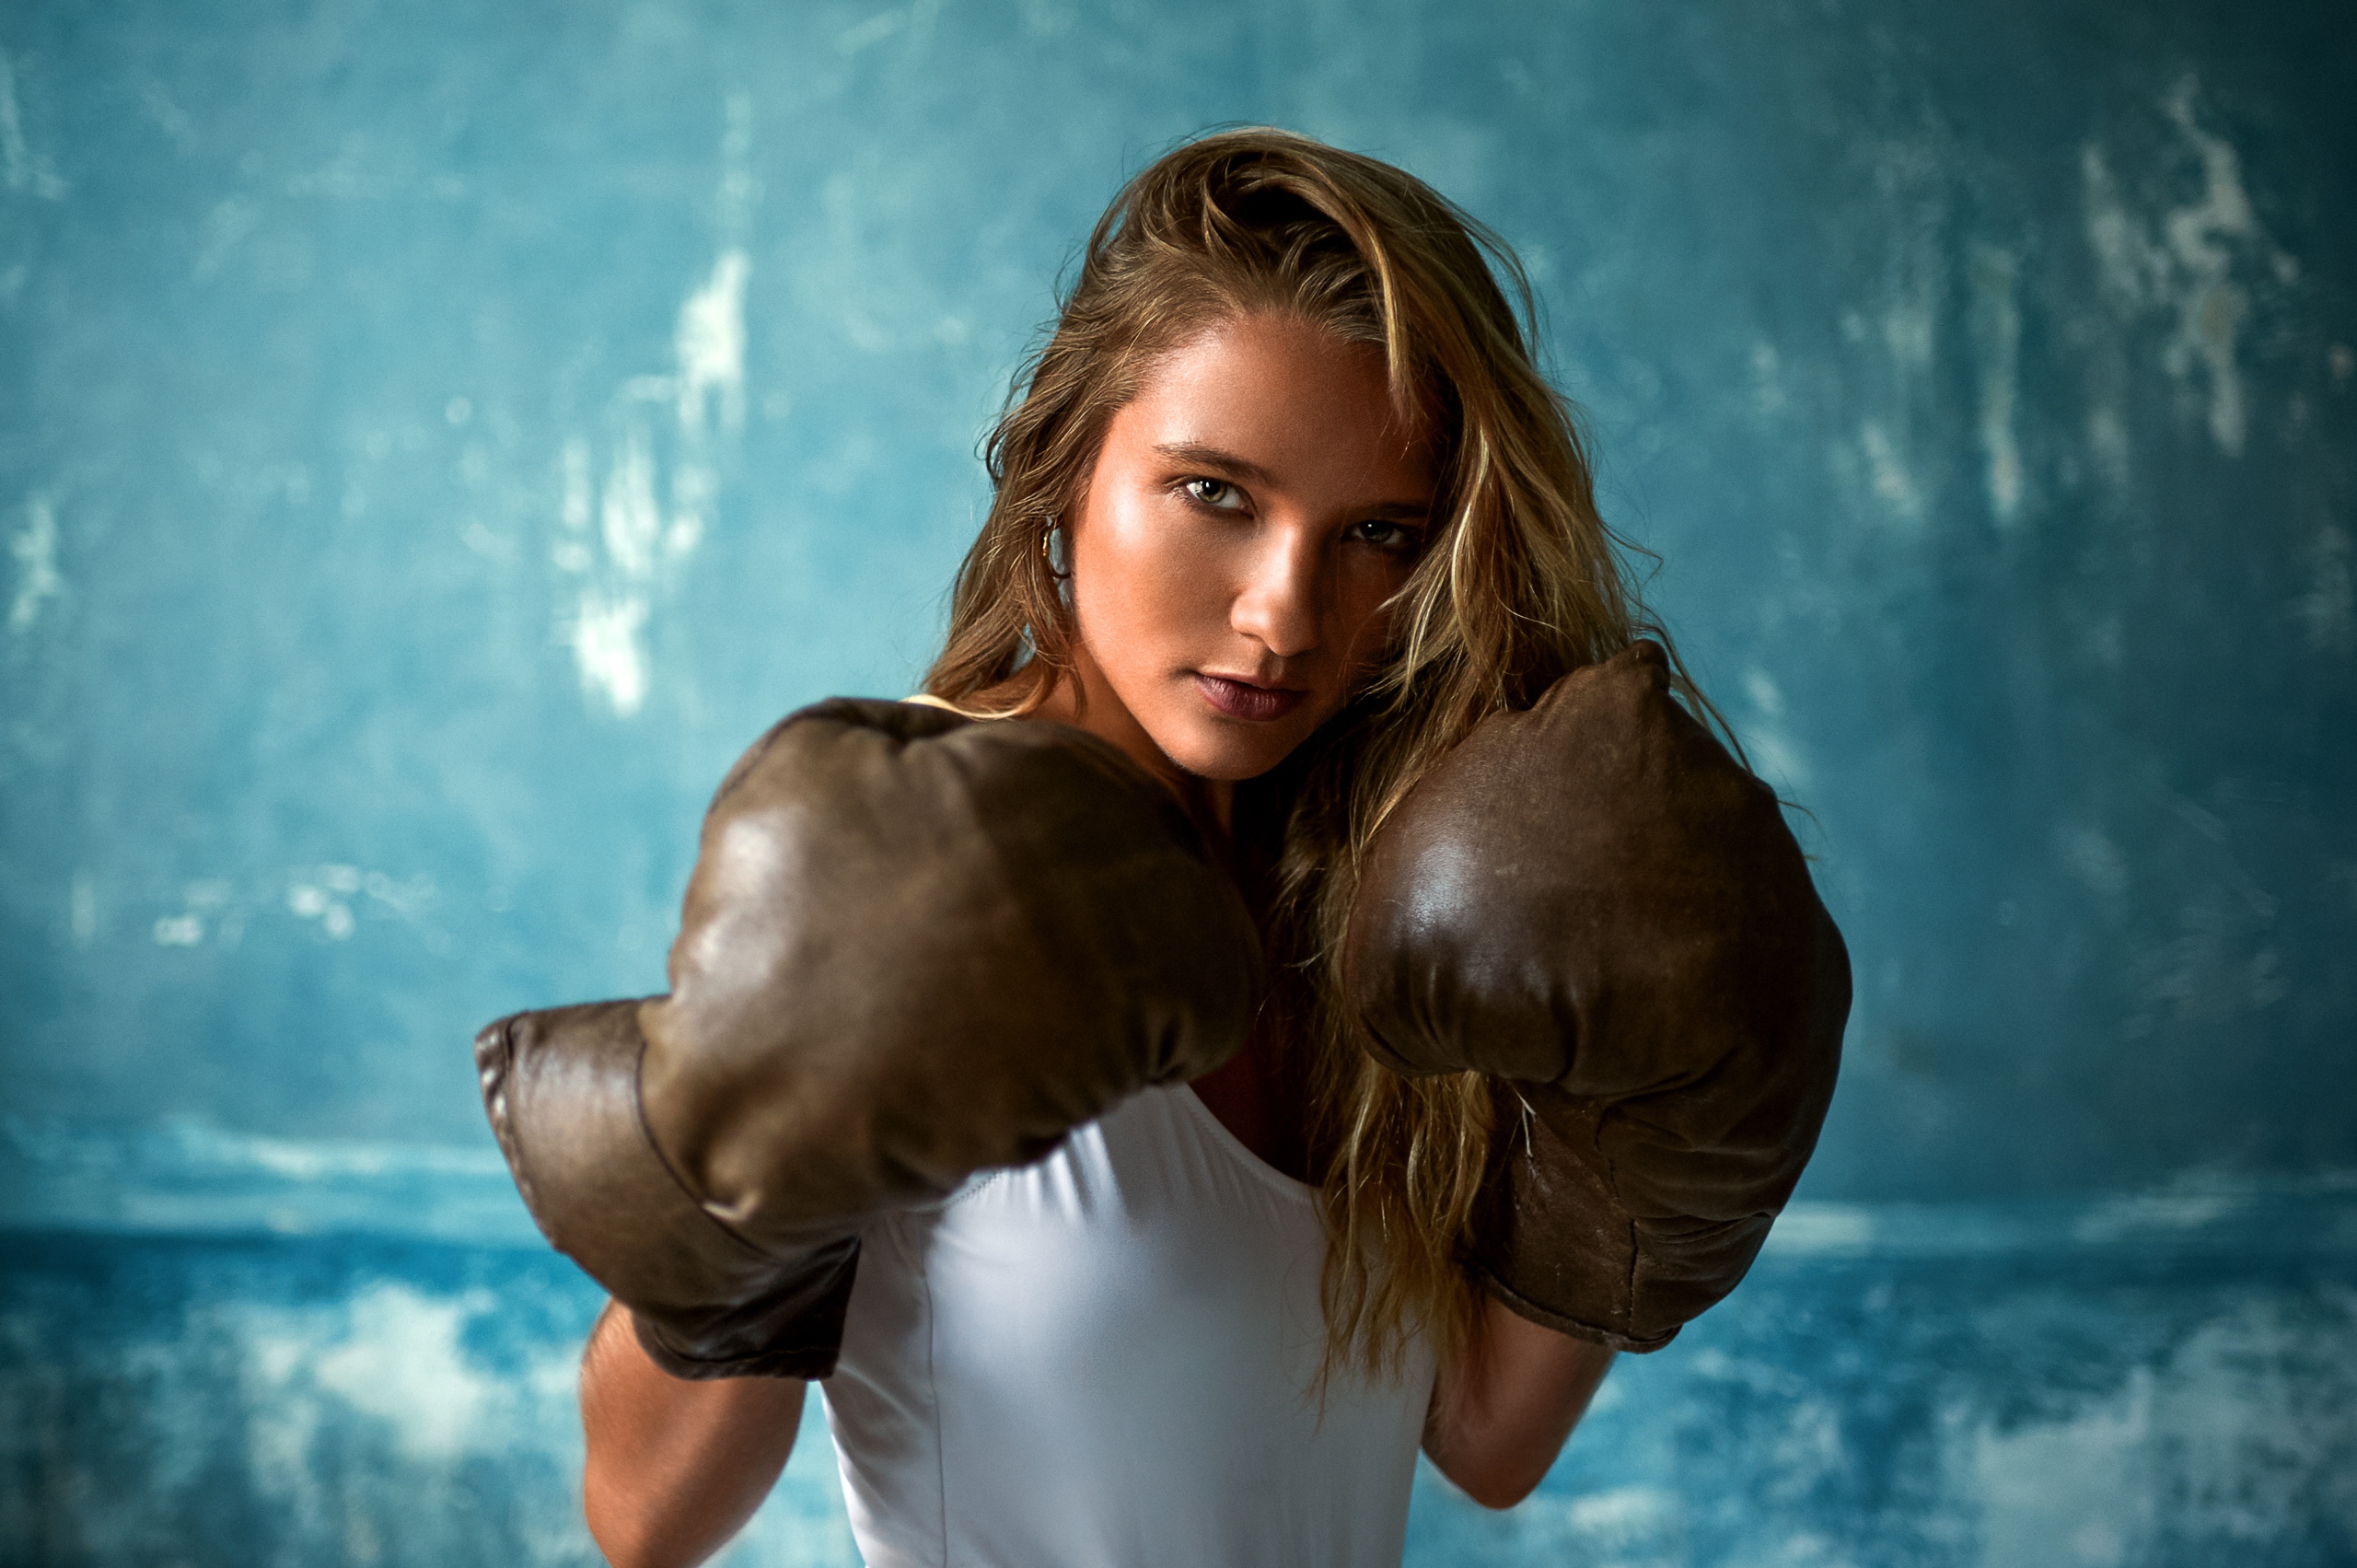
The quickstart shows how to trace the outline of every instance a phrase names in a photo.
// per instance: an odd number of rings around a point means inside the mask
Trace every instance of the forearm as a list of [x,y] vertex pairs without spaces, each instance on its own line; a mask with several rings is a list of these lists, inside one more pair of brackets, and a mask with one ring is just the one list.
[[1493,1509],[1512,1506],[1538,1484],[1585,1410],[1614,1360],[1614,1351],[1532,1323],[1485,1295],[1471,1342],[1437,1382],[1424,1434],[1424,1451],[1437,1469],[1475,1501]]
[[754,1376],[697,1381],[676,1379],[659,1368],[639,1345],[627,1311],[610,1302],[594,1328],[581,1370],[581,1406],[586,1446],[584,1482],[585,1510],[592,1535],[614,1568],[687,1568],[710,1557],[741,1528],[775,1482],[793,1447],[807,1385],[800,1379]]

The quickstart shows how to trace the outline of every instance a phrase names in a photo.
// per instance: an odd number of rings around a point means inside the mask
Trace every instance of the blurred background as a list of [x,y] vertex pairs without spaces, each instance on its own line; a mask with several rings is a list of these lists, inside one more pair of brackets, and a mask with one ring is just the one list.
[[[1663,1353],[1623,1362],[1539,1495],[1501,1516],[1419,1483],[1414,1564],[2316,1564],[2357,1562],[2357,32],[2344,6],[2190,0],[1763,0],[1757,4],[1047,0],[834,4],[229,0],[206,6],[18,0],[0,10],[0,1561],[31,1565],[591,1562],[578,1513],[574,1361],[598,1295],[530,1230],[482,1121],[468,1041],[512,1008],[657,989],[702,803],[730,759],[780,713],[824,694],[911,690],[987,495],[975,446],[1080,239],[1120,180],[1178,138],[1222,122],[1274,122],[1404,164],[1501,230],[1530,263],[1553,371],[1590,417],[1608,518],[1662,559],[1647,593],[1795,816],[1857,965],[1846,1072],[1817,1161],[1748,1284]],[[816,1412],[789,1476],[731,1563],[854,1562]]]

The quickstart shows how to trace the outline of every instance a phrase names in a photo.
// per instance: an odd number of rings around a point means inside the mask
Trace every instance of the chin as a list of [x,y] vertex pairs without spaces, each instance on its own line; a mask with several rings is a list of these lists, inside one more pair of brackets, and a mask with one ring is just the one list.
[[1312,727],[1295,721],[1263,726],[1190,715],[1181,722],[1154,727],[1153,738],[1171,761],[1190,774],[1208,780],[1233,783],[1258,777],[1279,765],[1308,735]]

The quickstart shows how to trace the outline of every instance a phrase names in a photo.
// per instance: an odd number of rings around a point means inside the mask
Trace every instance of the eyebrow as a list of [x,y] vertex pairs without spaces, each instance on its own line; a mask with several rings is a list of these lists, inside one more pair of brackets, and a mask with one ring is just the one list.
[[[1253,484],[1273,488],[1276,482],[1273,474],[1261,466],[1223,449],[1202,444],[1182,442],[1159,444],[1154,449],[1158,455],[1184,465],[1210,470]],[[1400,520],[1427,519],[1432,510],[1429,502],[1397,501],[1376,503],[1354,509],[1364,515]]]
[[1265,468],[1227,451],[1202,444],[1179,442],[1156,445],[1155,450],[1160,455],[1181,464],[1215,470],[1259,485],[1274,486],[1274,476]]

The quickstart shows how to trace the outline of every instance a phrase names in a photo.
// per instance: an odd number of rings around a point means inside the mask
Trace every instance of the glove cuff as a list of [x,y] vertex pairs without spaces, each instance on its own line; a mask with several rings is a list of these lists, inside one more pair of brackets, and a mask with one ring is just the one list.
[[647,1131],[638,1095],[639,1062],[644,1049],[634,1000],[513,1015],[488,1027],[476,1039],[475,1051],[488,1117],[529,1212],[548,1238],[630,1309],[650,1355],[676,1376],[701,1377],[761,1375],[813,1377],[831,1373],[856,1261],[857,1239],[849,1236],[787,1255],[772,1255],[744,1239],[704,1209],[679,1180]]
[[696,1314],[631,1311],[633,1330],[643,1350],[667,1375],[688,1381],[762,1376],[820,1380],[832,1375],[838,1360],[847,1307],[858,1260],[859,1241],[853,1237],[811,1251],[798,1266],[787,1272],[769,1295],[733,1309],[720,1308]]
[[1488,1293],[1529,1321],[1594,1342],[1640,1353],[1666,1346],[1683,1326],[1732,1291],[1749,1268],[1768,1233],[1773,1214],[1754,1212],[1720,1218],[1688,1217],[1632,1204],[1624,1171],[1603,1145],[1607,1108],[1544,1087],[1492,1082],[1495,1115],[1491,1169],[1475,1211],[1466,1264],[1469,1273]]
[[1636,1337],[1557,1312],[1520,1294],[1476,1258],[1468,1261],[1468,1272],[1480,1289],[1525,1319],[1562,1334],[1620,1352],[1644,1353],[1663,1348],[1676,1337],[1682,1324],[1650,1337]]

